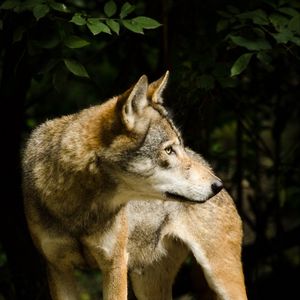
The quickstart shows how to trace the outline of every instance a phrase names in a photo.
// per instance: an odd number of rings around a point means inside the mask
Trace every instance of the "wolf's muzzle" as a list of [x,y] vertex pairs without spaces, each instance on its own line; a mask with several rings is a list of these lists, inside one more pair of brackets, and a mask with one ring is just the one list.
[[211,186],[211,189],[214,194],[215,195],[219,193],[223,188],[223,184],[221,180],[219,180],[215,181]]

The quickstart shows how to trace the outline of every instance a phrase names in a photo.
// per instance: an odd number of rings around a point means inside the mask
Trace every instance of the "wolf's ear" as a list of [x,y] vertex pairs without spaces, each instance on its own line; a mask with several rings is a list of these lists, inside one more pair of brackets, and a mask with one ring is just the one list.
[[142,75],[138,81],[133,87],[130,91],[128,97],[123,105],[122,110],[122,118],[124,123],[128,129],[128,130],[132,130],[134,127],[136,120],[140,115],[145,107],[149,105],[147,98],[148,80],[146,75]]
[[162,94],[167,84],[169,76],[169,71],[166,71],[166,72],[161,78],[154,82],[153,82],[149,85],[148,92],[148,97],[153,100],[152,101],[153,103],[162,104],[163,104],[163,101]]

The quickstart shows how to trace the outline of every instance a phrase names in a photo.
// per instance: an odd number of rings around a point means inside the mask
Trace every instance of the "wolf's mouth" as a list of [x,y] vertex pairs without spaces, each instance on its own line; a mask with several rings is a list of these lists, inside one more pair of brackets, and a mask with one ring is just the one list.
[[199,201],[187,198],[186,197],[175,193],[167,192],[165,193],[166,197],[170,200],[173,200],[185,202],[200,203],[206,202],[206,200],[203,200]]

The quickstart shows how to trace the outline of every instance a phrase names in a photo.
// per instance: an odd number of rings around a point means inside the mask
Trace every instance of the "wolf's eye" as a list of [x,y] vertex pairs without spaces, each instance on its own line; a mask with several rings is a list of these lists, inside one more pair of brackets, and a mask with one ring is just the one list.
[[172,146],[169,146],[164,149],[167,154],[170,155],[175,151],[173,150]]

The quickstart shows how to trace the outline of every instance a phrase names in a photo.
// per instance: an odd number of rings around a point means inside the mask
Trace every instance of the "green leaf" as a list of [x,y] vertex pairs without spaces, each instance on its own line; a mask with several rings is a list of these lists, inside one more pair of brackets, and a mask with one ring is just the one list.
[[260,25],[268,25],[269,23],[268,17],[265,11],[261,10],[262,9],[258,9],[254,11],[253,10],[254,15],[252,21],[253,19],[253,23]]
[[64,59],[65,66],[66,66],[69,71],[75,75],[80,77],[84,77],[88,78],[89,76],[85,68],[82,64],[77,61],[70,59]]
[[232,40],[234,44],[247,48],[249,50],[264,50],[271,49],[271,45],[270,44],[267,40],[262,38],[258,38],[254,40],[250,40],[245,38],[241,36],[236,36],[230,35],[230,39]]
[[287,29],[283,31],[280,31],[282,32],[272,34],[272,35],[275,39],[278,42],[276,43],[281,43],[285,44],[292,40],[294,37],[293,33]]
[[272,59],[272,57],[267,54],[263,51],[261,51],[256,54],[257,59],[261,61],[264,65],[265,64],[269,65],[271,63]]
[[269,23],[268,17],[266,13],[262,10],[260,9],[259,9],[252,11],[248,11],[244,13],[242,13],[236,16],[240,19],[249,19],[253,21],[253,23],[260,25],[268,25]]
[[44,4],[40,4],[36,6],[33,9],[33,13],[36,19],[38,20],[46,16],[47,14],[50,10],[48,5]]
[[282,7],[277,9],[279,10],[277,11],[281,11],[280,12],[293,17],[299,15],[298,11],[291,7]]
[[151,18],[143,16],[139,16],[131,20],[131,21],[135,22],[141,26],[142,28],[147,29],[154,29],[160,26],[161,26],[161,24],[155,20]]
[[298,34],[299,36],[300,34],[300,14],[297,14],[299,15],[293,17],[290,21],[288,25],[288,28],[289,30],[294,32]]
[[35,7],[39,6],[40,5],[45,5],[45,1],[41,0],[28,0],[20,2],[20,4],[14,8],[14,12],[19,13],[30,10],[31,11],[33,11]]
[[238,75],[246,69],[249,63],[251,58],[253,55],[253,53],[246,53],[242,55],[236,60],[231,68],[230,73],[231,71],[231,76],[235,76]]
[[273,0],[263,0],[263,2],[270,6],[274,9],[277,8],[277,2],[276,2]]
[[52,1],[50,2],[49,3],[50,7],[55,10],[57,11],[64,12],[70,12],[70,11],[64,3],[60,3]]
[[220,32],[228,28],[229,22],[229,21],[225,19],[221,19],[217,24],[216,29],[217,32]]
[[20,1],[16,0],[7,0],[5,1],[4,1],[0,7],[0,9],[12,9],[16,7],[20,4]]
[[104,32],[108,34],[111,34],[111,31],[109,27],[103,23],[97,18],[88,18],[88,20],[87,25],[89,29],[93,34],[94,35],[96,35],[102,32]]
[[111,17],[116,14],[117,8],[116,3],[112,0],[111,0],[107,2],[104,7],[104,11],[107,17]]
[[84,19],[80,13],[75,13],[70,21],[71,22],[79,26],[85,25],[87,22],[85,18]]
[[22,26],[20,26],[16,28],[13,33],[13,42],[17,42],[21,40],[25,31],[26,31],[26,27]]
[[264,40],[265,36],[266,36],[264,31],[258,28],[254,27],[252,29],[255,34],[257,38],[263,38]]
[[114,20],[110,19],[106,20],[107,25],[111,28],[111,30],[115,32],[115,33],[119,35],[120,26],[119,23]]
[[125,2],[121,8],[120,17],[122,19],[126,17],[128,15],[135,10],[135,6],[130,4],[131,3]]
[[300,38],[298,37],[293,37],[291,41],[292,42],[296,44],[298,46],[300,46]]
[[72,36],[68,36],[64,41],[64,43],[67,47],[72,49],[85,47],[86,46],[90,44],[89,42],[77,36],[73,35]]
[[281,14],[273,13],[275,14],[271,14],[269,18],[271,22],[277,31],[281,31],[287,28],[289,21],[289,19],[284,16],[281,15]]
[[122,20],[122,24],[129,30],[133,32],[143,34],[143,29],[140,24],[132,20]]
[[236,7],[232,5],[227,5],[226,7],[229,12],[233,14],[238,14],[239,13],[239,9]]

